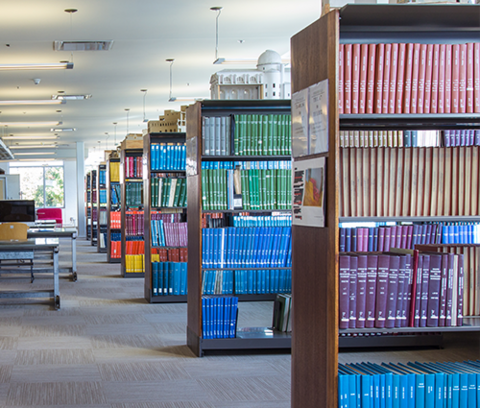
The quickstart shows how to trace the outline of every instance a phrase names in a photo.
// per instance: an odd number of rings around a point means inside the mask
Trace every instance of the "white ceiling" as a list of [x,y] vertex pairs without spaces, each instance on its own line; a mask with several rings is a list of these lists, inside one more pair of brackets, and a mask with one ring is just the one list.
[[[64,105],[38,106],[0,106],[0,122],[41,121],[60,120],[64,127],[75,127],[77,132],[59,135],[58,143],[64,147],[57,150],[56,158],[67,157],[77,141],[83,141],[87,149],[113,149],[116,123],[116,143],[122,141],[127,132],[127,114],[124,108],[129,108],[128,133],[140,133],[143,128],[143,94],[140,89],[148,89],[146,97],[146,118],[155,120],[167,109],[178,109],[182,103],[169,103],[169,64],[164,59],[174,58],[173,73],[173,95],[177,97],[186,96],[209,97],[209,81],[212,74],[222,69],[241,68],[246,66],[213,65],[215,54],[215,25],[216,13],[209,9],[214,6],[223,6],[219,21],[218,57],[256,59],[265,49],[272,49],[283,55],[289,52],[290,37],[317,19],[320,14],[320,0],[193,0],[175,1],[153,0],[84,0],[80,1],[50,0],[1,0],[0,5],[0,64],[13,63],[46,63],[72,59],[70,53],[53,51],[54,40],[115,40],[111,51],[89,52],[75,52],[73,56],[74,70],[30,71],[0,71],[0,100],[48,99],[60,89],[69,94],[92,94],[91,100],[69,101]],[[0,128],[0,135],[51,135],[50,127],[24,129],[10,126]],[[79,11],[71,15],[63,10],[75,7]],[[33,78],[41,78],[40,84],[35,86]]]

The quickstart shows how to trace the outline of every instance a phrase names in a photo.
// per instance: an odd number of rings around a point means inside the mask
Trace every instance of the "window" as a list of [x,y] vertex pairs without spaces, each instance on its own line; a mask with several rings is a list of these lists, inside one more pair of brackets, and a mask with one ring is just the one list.
[[10,174],[20,174],[20,181],[21,199],[34,200],[36,208],[60,207],[64,207],[64,171],[63,162],[56,161],[46,164],[40,166],[34,163],[16,163],[10,166]]

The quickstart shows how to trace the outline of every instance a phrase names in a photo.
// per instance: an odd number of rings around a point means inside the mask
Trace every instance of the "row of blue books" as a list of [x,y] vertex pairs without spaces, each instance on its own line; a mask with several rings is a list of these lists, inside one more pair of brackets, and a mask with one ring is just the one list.
[[153,296],[170,296],[187,295],[187,262],[152,262],[152,284]]
[[107,191],[105,190],[99,190],[99,200],[100,204],[106,204],[107,202]]
[[181,171],[186,169],[186,148],[185,143],[180,143],[173,145],[171,144],[162,143],[158,144],[151,144],[151,170],[155,171],[160,170],[169,170]]
[[474,361],[434,363],[410,362],[406,364],[400,363],[388,363],[377,364],[371,363],[339,364],[338,371],[338,399],[340,408],[369,408],[376,407],[421,408],[471,408],[480,407],[480,360]]
[[291,227],[255,227],[251,228],[234,227],[212,229],[208,228],[202,230],[202,268],[255,268],[278,267],[290,267],[292,258],[291,243]]
[[442,244],[455,244],[459,243],[464,244],[480,244],[480,223],[460,223],[448,223],[442,226]]
[[99,173],[99,184],[101,185],[105,185],[106,183],[106,170],[100,170]]
[[121,241],[121,233],[113,232],[111,232],[110,236],[111,241]]
[[232,170],[238,168],[242,170],[251,170],[255,169],[260,170],[291,169],[291,161],[202,161],[202,169],[221,169]]
[[221,294],[257,294],[280,293],[291,293],[291,270],[285,269],[275,269],[270,270],[209,270],[203,271],[202,284],[202,293],[206,295]]
[[280,216],[233,216],[232,218],[234,227],[288,227],[292,225],[292,215],[282,215]]
[[455,146],[470,146],[474,145],[479,146],[480,144],[480,130],[468,129],[457,130],[444,130],[444,144],[446,147]]
[[204,339],[225,338],[236,338],[236,331],[238,311],[238,297],[214,297],[204,296],[202,299],[202,336]]
[[114,205],[120,205],[121,199],[121,193],[120,184],[118,183],[112,183],[111,186],[111,204]]

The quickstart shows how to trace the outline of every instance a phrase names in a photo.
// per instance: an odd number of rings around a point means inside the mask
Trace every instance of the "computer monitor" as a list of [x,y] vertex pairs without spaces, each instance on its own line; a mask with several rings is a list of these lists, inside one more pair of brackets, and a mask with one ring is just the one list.
[[35,200],[0,200],[0,222],[35,222]]

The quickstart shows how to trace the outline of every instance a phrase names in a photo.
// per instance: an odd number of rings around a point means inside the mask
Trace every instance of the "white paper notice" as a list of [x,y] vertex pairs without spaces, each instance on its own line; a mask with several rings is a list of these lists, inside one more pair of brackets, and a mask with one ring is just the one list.
[[292,221],[293,225],[298,225],[316,227],[325,227],[325,207],[324,209],[325,195],[326,161],[325,157],[314,158],[314,159],[293,162],[292,182],[293,186]]
[[292,151],[293,157],[298,157],[308,155],[308,119],[308,89],[304,89],[297,92],[292,95],[291,107],[292,111]]
[[328,142],[328,80],[325,80],[309,87],[309,105],[308,109],[309,113],[309,154],[314,154],[328,152],[329,145]]

